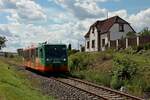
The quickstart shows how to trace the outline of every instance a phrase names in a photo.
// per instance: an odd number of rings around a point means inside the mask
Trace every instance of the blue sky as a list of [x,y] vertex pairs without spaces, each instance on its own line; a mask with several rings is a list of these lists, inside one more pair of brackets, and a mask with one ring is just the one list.
[[141,10],[142,10],[146,9],[150,7],[150,0],[119,0],[118,2],[114,2],[112,1],[108,3],[108,2],[103,3],[98,6],[105,8],[106,8],[112,11],[118,10],[121,9],[126,9],[130,15],[131,14],[137,13]]
[[0,0],[0,35],[3,36],[7,37],[7,44],[6,42],[7,47],[2,50],[10,51],[14,51],[18,48],[23,48],[27,47],[32,44],[36,45],[41,42],[48,41],[51,43],[64,43],[66,44],[71,43],[74,49],[78,47],[78,42],[80,42],[80,44],[84,44],[84,36],[88,30],[90,25],[94,23],[97,20],[101,20],[106,18],[107,13],[108,13],[108,17],[111,17],[117,15],[128,21],[134,29],[138,32],[139,32],[145,27],[149,27],[150,25],[150,0],[95,0]]

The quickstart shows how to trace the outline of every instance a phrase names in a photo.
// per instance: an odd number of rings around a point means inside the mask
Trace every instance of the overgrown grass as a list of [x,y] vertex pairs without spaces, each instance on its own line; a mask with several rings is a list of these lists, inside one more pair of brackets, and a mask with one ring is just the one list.
[[[145,93],[143,92],[150,92],[150,77],[149,79],[150,73],[150,50],[142,50],[137,52],[137,51],[130,48],[125,50],[119,51],[113,51],[111,50],[103,52],[99,52],[85,53],[87,52],[81,53],[77,53],[69,57],[69,66],[71,67],[71,71],[72,75],[77,77],[91,81],[99,84],[117,89],[120,89],[121,85],[122,86],[126,87],[127,91],[132,94],[139,96],[141,96]],[[116,62],[119,62],[117,65]]]
[[25,76],[25,74],[24,74],[20,72],[19,72],[9,65],[5,63],[1,60],[0,61],[0,100],[52,100],[53,98],[49,96],[45,96],[41,94],[38,90],[31,86],[31,82],[33,81],[29,81]]
[[[90,53],[81,53],[81,52],[70,56],[69,59],[69,65],[72,75],[77,77],[91,81],[102,85],[110,86],[111,75],[112,67],[112,61],[113,53],[109,53],[113,51],[108,51],[106,52],[101,52],[103,53],[98,52]],[[108,63],[105,63],[106,62]]]

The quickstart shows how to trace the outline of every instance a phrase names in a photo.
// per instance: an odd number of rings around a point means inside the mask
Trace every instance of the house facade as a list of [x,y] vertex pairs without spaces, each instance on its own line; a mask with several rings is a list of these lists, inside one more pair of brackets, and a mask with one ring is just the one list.
[[118,16],[114,16],[114,17],[109,18],[105,20],[97,21],[92,25],[91,25],[89,30],[84,37],[85,37],[85,51],[89,52],[94,51],[102,51],[106,49],[107,46],[108,48],[110,44],[110,40],[115,40],[123,38],[121,37],[126,37],[126,34],[129,32],[133,32],[135,33],[134,29],[131,26],[128,22]]

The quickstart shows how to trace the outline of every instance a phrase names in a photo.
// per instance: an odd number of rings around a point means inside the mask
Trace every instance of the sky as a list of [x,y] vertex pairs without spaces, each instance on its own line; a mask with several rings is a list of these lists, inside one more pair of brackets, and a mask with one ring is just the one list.
[[107,17],[111,17],[117,15],[129,22],[136,32],[140,32],[144,27],[150,27],[150,0],[0,0],[0,36],[4,36],[7,38],[6,47],[2,51],[15,51],[19,48],[26,48],[31,45],[36,45],[43,42],[47,41],[53,44],[59,43],[72,44],[72,47],[77,49],[79,44],[84,44],[84,36],[87,32],[89,28],[95,21],[100,20],[106,19]]

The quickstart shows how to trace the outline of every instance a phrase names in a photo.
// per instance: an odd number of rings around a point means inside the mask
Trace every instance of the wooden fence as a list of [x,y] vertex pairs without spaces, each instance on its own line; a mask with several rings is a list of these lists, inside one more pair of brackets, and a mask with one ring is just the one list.
[[129,47],[142,46],[146,44],[150,43],[150,35],[148,36],[139,36],[126,38],[115,40],[111,40],[110,43],[109,48],[120,49],[124,49]]

